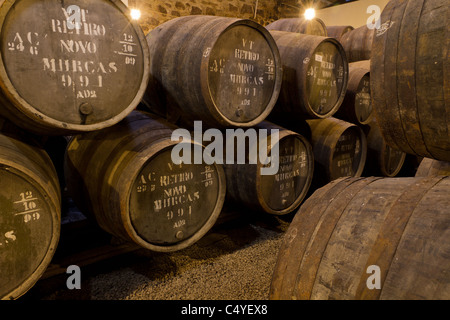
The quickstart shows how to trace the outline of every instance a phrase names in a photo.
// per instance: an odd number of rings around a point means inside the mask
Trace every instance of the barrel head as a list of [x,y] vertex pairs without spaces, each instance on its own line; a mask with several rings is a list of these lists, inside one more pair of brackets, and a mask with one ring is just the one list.
[[0,22],[1,28],[0,40],[1,44],[0,81],[4,95],[19,112],[23,115],[13,119],[18,124],[33,130],[21,121],[31,119],[60,133],[71,131],[85,131],[102,128],[116,123],[126,116],[139,103],[148,81],[148,50],[142,30],[127,16],[125,6],[118,1],[95,0],[97,1],[76,0],[69,3],[52,0],[30,1],[18,0],[16,1],[5,1],[1,8]]
[[351,126],[344,131],[337,142],[332,157],[332,161],[330,165],[331,170],[330,175],[331,181],[340,177],[350,176],[357,177],[361,175],[365,163],[366,155],[366,149],[367,149],[365,137],[361,130],[355,126]]
[[219,172],[217,165],[195,164],[174,164],[171,158],[171,149],[165,149],[153,157],[145,164],[135,180],[132,188],[129,203],[129,211],[131,222],[138,237],[157,250],[166,246],[174,250],[181,246],[199,239],[213,224],[219,215],[224,199],[224,190],[221,186],[223,179],[223,172]]
[[289,135],[279,140],[279,169],[277,174],[273,175],[260,175],[259,191],[265,205],[269,208],[269,212],[277,214],[284,214],[293,211],[301,202],[304,198],[311,184],[314,163],[312,153],[312,148],[308,142],[297,135]]
[[50,206],[49,196],[34,180],[15,169],[4,165],[0,165],[0,268],[1,272],[0,283],[0,299],[17,299],[32,287],[44,272],[52,257],[59,239],[59,219],[56,215],[55,209]]
[[278,50],[269,33],[262,28],[258,29],[252,24],[239,21],[240,24],[236,24],[226,30],[220,35],[212,48],[208,59],[207,84],[210,97],[218,113],[228,122],[239,126],[256,124],[263,120],[270,113],[277,99],[281,82],[281,65]]
[[306,83],[306,99],[312,110],[318,117],[328,117],[336,112],[343,100],[347,86],[347,78],[348,66],[344,55],[339,51],[339,46],[330,40],[324,41],[318,45],[314,53],[309,60],[308,69],[305,81]]

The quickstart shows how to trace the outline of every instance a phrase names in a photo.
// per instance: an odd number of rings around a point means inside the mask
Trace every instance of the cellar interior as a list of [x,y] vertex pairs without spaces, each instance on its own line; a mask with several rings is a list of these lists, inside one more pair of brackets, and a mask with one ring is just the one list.
[[[0,72],[0,299],[25,301],[48,300],[271,300],[450,300],[450,146],[448,1],[434,0],[90,0],[11,0],[0,3],[1,49]],[[253,312],[267,315],[267,305],[261,304]]]

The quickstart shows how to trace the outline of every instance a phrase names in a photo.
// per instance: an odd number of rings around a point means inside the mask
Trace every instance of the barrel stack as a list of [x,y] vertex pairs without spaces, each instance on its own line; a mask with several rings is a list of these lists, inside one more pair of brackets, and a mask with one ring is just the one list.
[[[345,98],[348,93],[349,67],[345,52],[341,44],[335,38],[285,31],[269,30],[279,47],[283,69],[283,81],[279,98],[268,120],[308,137],[312,145],[315,165],[311,188],[313,190],[333,180],[343,176],[360,176],[364,167],[366,158],[367,146],[365,134],[359,126],[343,120],[336,119],[334,115],[339,111]],[[352,90],[359,90],[360,95],[364,93],[370,94],[367,89],[369,82],[365,87],[353,80],[358,83],[353,85]],[[369,111],[363,110],[364,118]],[[358,109],[368,109],[363,102],[364,107]]]
[[[113,126],[121,121],[138,105],[148,84],[149,70],[149,53],[141,27],[129,16],[129,10],[119,1],[104,1],[96,0],[88,3],[81,1],[72,1],[71,6],[55,1],[4,1],[0,8],[0,20],[2,51],[2,58],[0,62],[0,143],[1,183],[0,248],[1,262],[0,299],[15,299],[26,293],[41,277],[54,255],[61,234],[61,209],[66,206],[62,171],[64,150],[67,145],[66,136],[74,134],[94,131]],[[70,16],[77,16],[79,20],[70,20]]]
[[[448,6],[434,0],[391,0],[381,14],[380,28],[325,25],[321,19],[283,18],[264,26],[248,19],[203,15],[183,16],[164,22],[145,35],[120,0],[72,1],[70,6],[61,1],[11,0],[0,5],[0,40],[3,45],[0,70],[0,299],[16,299],[26,293],[42,276],[51,261],[60,241],[67,196],[90,222],[96,224],[111,240],[158,252],[172,253],[189,247],[202,238],[230,208],[243,214],[252,212],[291,221],[278,255],[271,283],[269,299],[449,299],[449,183],[450,142],[448,112]],[[424,158],[414,176],[398,177],[408,157]],[[73,13],[80,21],[69,19]]]
[[[302,135],[292,132],[265,120],[271,113],[278,100],[282,83],[282,63],[278,46],[270,32],[262,26],[250,20],[208,16],[188,16],[174,19],[159,26],[146,35],[150,51],[157,58],[151,62],[150,83],[144,99],[146,105],[150,111],[162,115],[186,129],[193,130],[195,120],[202,122],[202,129],[219,129],[224,137],[229,130],[234,131],[239,138],[221,139],[225,143],[232,143],[235,147],[227,150],[223,144],[220,150],[224,155],[223,160],[227,183],[227,203],[234,207],[244,207],[251,211],[260,211],[272,214],[286,214],[295,210],[304,198],[311,184],[313,164],[312,153],[310,143]],[[275,172],[263,174],[265,166],[274,164],[274,157],[277,157],[279,166]],[[259,156],[261,149],[266,149],[266,159],[272,159],[268,164]],[[244,132],[242,127],[255,133],[254,140],[244,140],[252,135],[248,131]],[[245,154],[242,160],[238,159],[241,149]],[[279,130],[278,136],[271,135],[272,130]],[[209,149],[214,145],[206,141]],[[276,144],[276,150],[270,147]],[[284,169],[281,175],[279,168]],[[286,161],[282,165],[279,161]],[[264,138],[261,131],[265,132]]]
[[[450,156],[447,105],[445,87],[448,71],[448,27],[445,23],[449,8],[438,1],[391,0],[382,11],[379,30],[364,26],[345,33],[340,40],[346,51],[352,75],[352,64],[366,65],[365,70],[358,75],[359,80],[369,75],[371,101],[374,115],[364,124],[352,112],[353,120],[366,134],[368,147],[366,167],[362,177],[346,177],[335,179],[316,191],[300,206],[286,233],[273,274],[269,299],[416,299],[420,300],[449,299],[450,278],[447,271],[450,266],[448,251],[450,223],[448,173],[446,169]],[[424,157],[414,176],[396,177],[408,156],[417,159]],[[347,105],[334,115],[346,120]],[[362,59],[370,61],[370,70]],[[330,135],[323,133],[324,139],[330,139]]]

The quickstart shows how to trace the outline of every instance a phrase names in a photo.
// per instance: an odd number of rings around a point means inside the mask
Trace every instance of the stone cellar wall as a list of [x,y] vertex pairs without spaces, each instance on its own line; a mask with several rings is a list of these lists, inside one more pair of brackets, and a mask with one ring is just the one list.
[[188,0],[129,0],[128,4],[130,8],[136,8],[141,10],[141,15],[140,23],[145,34],[146,34],[157,26],[167,21],[181,16],[192,15],[210,15],[241,18],[244,19],[250,19],[263,25],[266,25],[278,19],[282,16],[293,16],[298,14],[299,10],[296,6],[296,1],[288,0],[258,0]]

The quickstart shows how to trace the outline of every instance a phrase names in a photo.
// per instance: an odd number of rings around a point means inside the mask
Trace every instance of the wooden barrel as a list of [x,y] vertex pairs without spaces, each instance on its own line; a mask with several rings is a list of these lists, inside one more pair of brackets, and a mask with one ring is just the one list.
[[[267,130],[267,137],[273,140],[272,130],[278,130],[278,169],[276,174],[265,175],[261,174],[261,168],[264,166],[259,158],[256,164],[250,164],[249,150],[246,156],[245,164],[225,164],[224,166],[227,183],[227,198],[237,204],[242,204],[252,210],[265,212],[278,215],[288,214],[296,209],[304,199],[308,191],[312,181],[314,162],[311,144],[301,135],[285,129],[266,121],[265,121],[254,127],[257,131],[262,130]],[[269,152],[269,157],[276,156],[273,152]],[[271,143],[267,142],[269,150]],[[255,148],[251,150],[256,152]]]
[[318,185],[323,184],[341,177],[348,176],[359,177],[362,173],[365,165],[367,153],[367,144],[366,137],[361,128],[353,124],[334,118],[307,120],[312,132],[312,144],[315,162],[314,179]]
[[[150,250],[168,252],[182,249],[196,242],[213,226],[223,206],[225,195],[225,179],[222,167],[217,164],[206,165],[201,159],[196,165],[194,162],[177,164],[172,161],[172,149],[186,143],[188,148],[194,147],[194,142],[185,142],[171,141],[172,133],[176,128],[168,123],[149,114],[134,111],[116,126],[97,131],[74,136],[70,142],[66,153],[65,174],[68,190],[75,203],[87,217],[94,217],[102,229],[119,238],[134,242],[142,247]],[[195,145],[201,150],[201,145]]]
[[325,24],[321,19],[317,18],[310,19],[300,18],[286,18],[277,20],[267,25],[266,28],[269,30],[274,30],[306,34],[327,37],[327,28]]
[[317,191],[300,207],[286,233],[280,249],[273,275],[270,291],[270,299],[324,299],[353,300],[366,299],[409,300],[414,299],[423,300],[450,299],[450,273],[450,258],[448,254],[450,250],[450,198],[448,192],[450,185],[450,177],[396,178],[369,177],[371,178],[344,178],[333,181]]
[[420,163],[415,176],[417,177],[442,176],[440,175],[449,176],[450,174],[450,162],[442,161],[437,160],[428,158],[424,158]]
[[133,110],[141,100],[147,86],[149,73],[149,52],[141,27],[129,17],[129,11],[121,1],[96,0],[87,2],[78,0],[67,3],[59,1],[41,1],[9,0],[2,2],[0,9],[0,21],[2,53],[0,61],[0,102],[5,106],[0,109],[0,114],[27,130],[44,135],[57,135],[96,130],[113,125],[121,120]]
[[370,60],[371,56],[372,48],[372,43],[374,35],[374,29],[370,29],[365,25],[363,25],[342,35],[340,41],[345,50],[348,60],[348,62],[352,62],[366,60]]
[[366,164],[364,170],[363,175],[368,176],[375,176],[392,177],[396,176],[402,168],[405,161],[406,155],[403,151],[393,148],[387,145],[380,131],[379,126],[374,120],[370,125],[369,131],[367,135],[367,142],[368,150]]
[[370,60],[365,60],[363,61],[349,63],[348,87],[341,105],[334,116],[340,119],[356,124],[369,124],[374,117],[374,111],[373,113],[370,85]]
[[190,121],[201,120],[211,127],[225,127],[229,126],[244,127],[253,126],[264,120],[271,111],[278,97],[282,78],[282,69],[278,49],[269,32],[262,26],[250,20],[221,17],[192,15],[173,19],[160,25],[146,35],[152,58],[150,65],[150,82],[145,97],[146,105],[157,114],[175,120],[180,117]]
[[283,81],[280,94],[277,103],[270,117],[279,117],[284,118],[288,114],[293,117],[313,119],[331,117],[339,108],[344,98],[347,89],[348,73],[348,65],[343,48],[336,39],[281,31],[270,31],[279,49],[283,68]]
[[393,0],[388,3],[381,14],[381,28],[376,32],[373,43],[371,67],[371,89],[373,97],[373,105],[383,134],[388,144],[408,153],[444,161],[450,161],[450,117],[448,86],[450,82],[450,53],[448,46],[450,35],[448,21],[450,7],[440,1],[430,0],[409,1],[405,0]]
[[61,219],[60,214],[60,189],[57,174],[49,157],[43,149],[38,147],[22,132],[0,133],[0,268],[1,272],[0,281],[0,299],[17,299],[28,291],[40,279],[50,262],[55,252],[59,240]]
[[336,38],[339,42],[340,41],[343,35],[350,31],[354,30],[354,27],[349,25],[343,25],[345,26],[338,25],[340,26],[326,26],[327,32],[327,36],[330,37]]

